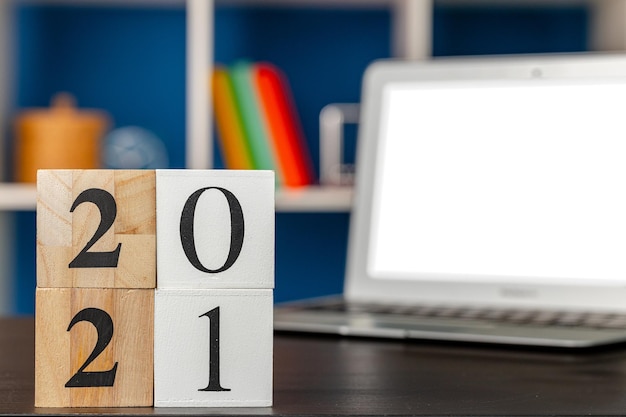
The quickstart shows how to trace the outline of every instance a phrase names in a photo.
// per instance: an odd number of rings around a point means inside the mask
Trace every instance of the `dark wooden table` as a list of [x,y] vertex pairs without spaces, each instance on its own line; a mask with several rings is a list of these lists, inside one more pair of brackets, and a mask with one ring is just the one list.
[[169,415],[277,415],[286,416],[413,415],[626,415],[626,347],[616,347],[600,351],[572,353],[455,345],[438,345],[415,342],[383,341],[326,337],[277,335],[275,339],[275,365],[274,408],[193,409],[189,408],[37,409],[33,407],[34,391],[34,325],[32,319],[0,319],[0,415],[46,415],[93,414],[126,415],[150,414]]

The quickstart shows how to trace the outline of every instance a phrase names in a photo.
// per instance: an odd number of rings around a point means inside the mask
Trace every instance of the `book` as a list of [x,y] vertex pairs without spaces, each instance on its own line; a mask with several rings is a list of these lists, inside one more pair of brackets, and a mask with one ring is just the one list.
[[237,105],[230,75],[228,70],[224,67],[219,66],[215,68],[212,76],[213,98],[213,104],[216,123],[216,127],[218,135],[217,142],[223,156],[225,167],[229,169],[254,169],[250,148],[246,139],[241,120],[241,115]]
[[313,184],[314,177],[311,159],[307,149],[299,120],[286,78],[275,66],[267,63],[258,63],[253,66],[254,77],[257,89],[262,105],[262,113],[270,131],[277,164],[282,175],[283,185],[287,187],[299,187]]
[[242,128],[246,138],[251,154],[254,169],[259,169],[272,170],[276,171],[277,182],[281,183],[282,176],[277,166],[274,154],[269,128],[262,114],[262,103],[254,83],[252,65],[246,62],[239,62],[231,67],[230,71],[235,98],[241,117]]

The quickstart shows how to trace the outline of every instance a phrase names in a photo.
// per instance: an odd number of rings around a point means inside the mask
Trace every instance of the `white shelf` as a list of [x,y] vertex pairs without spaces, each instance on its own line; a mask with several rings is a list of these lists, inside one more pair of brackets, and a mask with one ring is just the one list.
[[[350,211],[352,200],[352,187],[308,187],[298,190],[276,190],[276,212],[345,212]],[[36,207],[36,186],[31,184],[0,183],[0,211],[34,211]]]
[[352,204],[352,198],[353,194],[352,187],[327,187],[314,186],[301,189],[291,190],[276,190],[276,212],[345,212],[350,211]]
[[5,211],[33,211],[36,207],[36,186],[33,184],[1,183],[0,184],[0,210]]

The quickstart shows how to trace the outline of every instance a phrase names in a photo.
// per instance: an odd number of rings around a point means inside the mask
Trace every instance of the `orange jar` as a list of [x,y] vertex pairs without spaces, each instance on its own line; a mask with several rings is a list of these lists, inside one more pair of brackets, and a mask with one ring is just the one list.
[[100,141],[108,126],[108,118],[104,112],[93,110],[86,111],[76,109],[72,95],[62,94],[55,95],[50,109],[33,109],[27,110],[18,115],[15,125],[16,141],[15,145],[16,155],[16,180],[22,182],[36,182],[36,169],[91,169],[100,167],[101,155],[100,150],[101,146]]

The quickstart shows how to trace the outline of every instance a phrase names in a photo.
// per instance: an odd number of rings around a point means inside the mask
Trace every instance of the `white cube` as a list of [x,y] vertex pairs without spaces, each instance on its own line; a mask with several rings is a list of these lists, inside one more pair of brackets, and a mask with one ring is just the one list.
[[274,193],[275,181],[273,171],[195,170],[156,170],[157,196],[157,288],[264,288],[269,289],[274,287],[274,238],[275,222]]
[[273,290],[262,289],[242,290],[219,289],[215,290],[157,289],[155,294],[154,399],[155,407],[259,407],[272,405],[273,327]]

